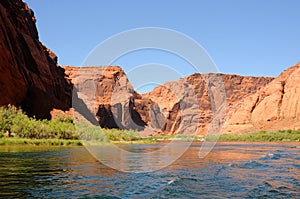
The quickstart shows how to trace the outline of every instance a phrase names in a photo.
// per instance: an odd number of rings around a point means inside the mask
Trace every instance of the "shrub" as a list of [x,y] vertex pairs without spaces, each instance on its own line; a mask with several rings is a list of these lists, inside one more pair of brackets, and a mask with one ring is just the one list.
[[73,139],[92,140],[102,142],[107,142],[108,140],[115,141],[133,141],[141,139],[137,131],[130,130],[108,129],[103,129],[98,126],[93,125],[81,122],[75,124],[72,118],[60,116],[54,120],[37,120],[33,118],[28,117],[22,110],[10,105],[6,107],[0,107],[0,138],[7,132],[10,137],[27,138],[34,139]]
[[46,120],[37,120],[33,118],[28,117],[22,110],[10,105],[6,107],[0,107],[0,131],[2,135],[7,132],[9,136],[12,136],[22,138],[28,138],[47,139],[51,138],[64,139],[76,139],[76,133],[74,125],[72,119],[60,117],[58,119],[50,121]]
[[219,141],[299,141],[300,139],[300,131],[292,130],[278,130],[280,131],[270,132],[265,131],[246,133],[248,134],[222,134],[220,137]]

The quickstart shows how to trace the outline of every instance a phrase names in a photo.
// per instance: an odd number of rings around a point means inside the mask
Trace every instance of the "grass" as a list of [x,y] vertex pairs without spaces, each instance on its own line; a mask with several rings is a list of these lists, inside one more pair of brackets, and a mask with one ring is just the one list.
[[[264,131],[258,132],[254,132],[246,134],[223,134],[219,137],[211,135],[206,137],[206,141],[215,141],[213,140],[222,141],[230,141],[253,142],[287,142],[300,141],[300,131],[288,130],[279,130],[281,131],[271,132]],[[116,144],[147,144],[156,143],[162,141],[167,141],[178,140],[189,141],[193,138],[191,136],[183,135],[161,135],[153,136],[145,138],[135,137],[128,133],[132,131],[123,131],[115,129],[111,130],[105,130],[105,133],[109,132],[108,134],[108,138],[112,138],[114,139],[99,140],[95,140],[97,144],[102,144],[110,142]],[[80,140],[51,139],[41,139],[19,138],[10,138],[4,137],[0,139],[0,145],[22,145],[45,146],[82,146],[83,142]],[[194,140],[199,140],[203,138],[200,136],[196,136]]]
[[[280,131],[271,132],[265,131],[246,133],[248,134],[223,134],[219,137],[218,141],[238,141],[257,142],[285,142],[300,141],[300,131],[292,130],[278,130]],[[207,140],[211,140],[214,138],[209,136]]]
[[[201,140],[205,137],[201,136],[183,135],[159,135],[146,138],[141,138],[138,132],[133,130],[105,129],[85,123],[74,123],[72,118],[59,117],[54,120],[36,120],[38,119],[28,117],[22,110],[10,105],[4,107],[0,107],[0,145],[36,145],[59,146],[79,146],[83,143],[79,140],[90,141],[97,143],[123,143],[134,144],[155,143],[161,141],[167,141],[178,140],[182,141]],[[271,132],[263,131],[244,134],[235,134],[209,135],[204,138],[209,141],[245,141],[249,142],[264,141],[277,142],[300,141],[300,131],[290,130],[280,130],[275,132]]]
[[0,107],[0,145],[16,145],[20,144],[43,145],[55,145],[53,146],[62,145],[78,145],[82,144],[79,140],[87,141],[92,140],[100,143],[113,141],[116,142],[129,142],[141,140],[141,139],[137,131],[131,130],[107,129],[103,129],[98,126],[94,126],[83,122],[74,122],[72,118],[59,117],[54,120],[38,120],[33,117],[29,117],[20,109],[10,105],[4,107]]
[[152,136],[147,138],[143,138],[143,140],[148,141],[164,141],[168,140],[170,141],[174,140],[183,141],[200,140],[204,137],[202,136],[193,135],[189,135],[177,134],[179,135],[174,134],[172,135],[162,135]]
[[79,140],[72,140],[54,139],[38,139],[20,138],[0,138],[0,145],[4,146],[7,145],[25,145],[44,146],[81,146],[83,145],[81,141]]

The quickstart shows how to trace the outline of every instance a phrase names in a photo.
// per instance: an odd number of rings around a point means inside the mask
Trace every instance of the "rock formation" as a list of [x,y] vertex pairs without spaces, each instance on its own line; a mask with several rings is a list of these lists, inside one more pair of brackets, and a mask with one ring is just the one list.
[[[148,130],[153,134],[160,133],[174,134],[173,133],[187,134],[196,132],[201,134],[205,133],[208,129],[213,117],[217,113],[217,109],[221,107],[223,101],[227,108],[225,114],[230,113],[234,104],[246,97],[254,93],[261,87],[265,85],[272,80],[272,78],[258,77],[246,77],[235,75],[211,74],[195,74],[175,82],[169,82],[154,89],[152,92],[141,95],[135,92],[122,69],[116,66],[98,67],[75,67],[65,66],[64,68],[69,80],[73,83],[76,90],[76,98],[82,100],[80,107],[86,106],[91,114],[97,117],[97,121],[102,127],[107,128],[135,129],[141,131]],[[223,99],[221,94],[223,92]]]
[[230,133],[239,133],[252,131],[267,130],[294,129],[300,129],[300,105],[299,100],[300,86],[300,62],[298,64],[286,70],[266,86],[235,105],[235,110],[232,115],[225,124],[224,132]]
[[0,88],[0,106],[10,104],[20,106],[31,116],[35,115],[38,118],[50,118],[50,112],[53,108],[65,110],[69,109],[71,105],[71,92],[72,88],[70,83],[64,77],[64,70],[57,65],[57,59],[56,55],[44,46],[39,40],[38,33],[35,24],[36,20],[33,12],[27,5],[20,0],[1,0],[0,3]]
[[96,116],[97,120],[101,127],[106,128],[134,129],[140,131],[145,129],[148,125],[157,128],[158,125],[156,120],[162,116],[157,106],[151,100],[142,98],[139,94],[135,92],[132,86],[129,82],[123,70],[119,66],[96,67],[75,67],[65,66],[64,68],[69,79],[74,84],[73,101],[73,106],[77,112],[78,112],[91,122],[92,116]]
[[[163,131],[169,133],[177,133],[177,129],[187,116],[191,114],[191,111],[194,111],[193,120],[198,128],[198,134],[205,134],[209,128],[213,117],[216,117],[217,112],[216,107],[220,107],[222,103],[227,107],[223,114],[227,117],[229,117],[236,103],[248,96],[256,92],[260,88],[270,82],[273,78],[259,77],[247,77],[235,75],[213,74],[195,74],[182,79],[177,82],[170,82],[156,88],[151,92],[142,96],[150,99],[159,105],[166,117],[166,124],[162,130]],[[187,108],[178,104],[187,96],[186,89],[187,91],[187,85],[193,92],[194,102],[196,106],[187,111]],[[185,120],[184,126],[191,124],[192,120]],[[178,115],[181,110],[185,110],[185,114]],[[194,108],[199,109],[195,112]],[[199,119],[195,120],[198,115]],[[186,84],[186,87],[182,86]],[[224,93],[220,95],[223,91]]]
[[[261,130],[300,129],[300,106],[299,100],[300,63],[288,69],[275,79],[263,77],[246,77],[235,75],[211,74],[195,74],[174,82],[169,82],[156,88],[151,92],[142,95],[135,92],[122,69],[118,66],[96,67],[71,67],[67,66],[63,68],[57,65],[57,56],[39,42],[38,33],[35,24],[36,20],[33,12],[27,5],[20,0],[0,0],[0,95],[0,106],[11,104],[19,106],[30,115],[39,118],[51,118],[50,112],[55,117],[61,114],[67,114],[71,116],[75,113],[79,113],[92,123],[108,128],[134,129],[143,132],[147,135],[161,133],[172,134],[176,133],[185,134],[194,133],[203,134],[211,129],[215,131],[220,130],[224,132],[245,132]],[[218,129],[223,122],[226,122],[223,129]]]

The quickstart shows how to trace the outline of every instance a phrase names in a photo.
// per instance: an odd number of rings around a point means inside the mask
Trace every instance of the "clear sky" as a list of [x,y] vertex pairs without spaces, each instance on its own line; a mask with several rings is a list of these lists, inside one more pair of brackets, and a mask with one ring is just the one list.
[[[300,0],[294,0],[175,0],[45,0],[25,0],[34,11],[36,16],[40,39],[44,44],[59,56],[59,64],[77,66],[81,65],[87,56],[97,45],[113,35],[132,28],[151,27],[159,27],[173,29],[187,35],[195,40],[204,47],[216,64],[220,72],[244,75],[269,76],[277,76],[285,69],[300,61]],[[167,54],[148,51],[132,53],[119,59],[115,62],[127,71],[141,64],[154,63],[166,64],[178,69],[184,76],[193,73],[183,60],[175,58]]]

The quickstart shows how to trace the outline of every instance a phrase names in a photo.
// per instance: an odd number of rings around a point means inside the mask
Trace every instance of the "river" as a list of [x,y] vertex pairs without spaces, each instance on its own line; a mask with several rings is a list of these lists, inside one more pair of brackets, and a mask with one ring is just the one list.
[[[193,143],[183,155],[169,166],[154,172],[142,173],[130,173],[122,172],[109,168],[98,161],[83,147],[50,147],[18,146],[0,146],[0,198],[7,198],[126,198],[245,198],[300,198],[300,143],[229,143],[218,143],[210,153],[203,159],[198,157],[200,143]],[[161,144],[142,144],[138,145],[126,145],[121,147],[131,150],[152,148]]]

